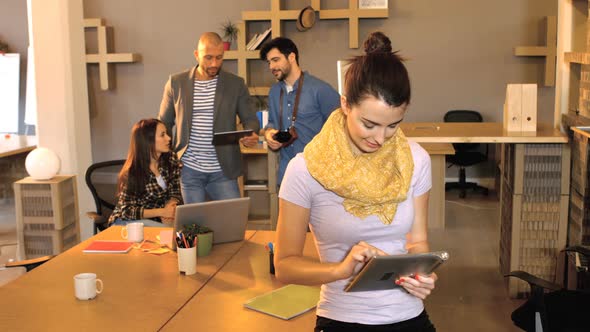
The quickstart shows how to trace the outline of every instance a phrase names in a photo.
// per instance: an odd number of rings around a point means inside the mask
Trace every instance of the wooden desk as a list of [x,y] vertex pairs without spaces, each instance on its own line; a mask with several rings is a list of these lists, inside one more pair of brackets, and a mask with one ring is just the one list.
[[[244,241],[219,245],[215,245],[210,255],[206,257],[198,257],[197,274],[190,276],[179,275],[176,253],[172,252],[159,256],[142,252],[134,249],[127,254],[85,254],[81,251],[93,240],[119,240],[121,227],[114,226],[85,241],[11,283],[0,288],[0,326],[3,331],[155,331],[162,326],[202,288],[244,244]],[[93,300],[83,301],[75,299],[73,275],[84,272],[93,272],[104,282],[104,291]],[[153,239],[163,228],[145,228],[145,239]],[[255,234],[250,230],[246,235],[246,240]]]
[[[539,124],[536,133],[520,132],[508,132],[503,129],[503,124],[486,122],[478,123],[402,123],[401,126],[406,136],[419,143],[429,151],[433,164],[432,176],[433,180],[433,189],[431,190],[429,212],[429,225],[433,228],[444,228],[444,208],[445,200],[444,183],[441,191],[436,190],[435,181],[441,177],[444,182],[445,172],[436,164],[433,157],[436,153],[437,143],[498,143],[521,144],[564,144],[568,142],[568,138],[558,130],[547,124]],[[444,146],[438,147],[444,150]]]
[[14,195],[12,183],[26,176],[27,176],[25,169],[25,161],[27,153],[35,148],[37,143],[37,139],[35,136],[11,135],[7,138],[3,134],[0,138],[0,203],[4,200],[10,204],[14,204],[12,202]]
[[486,122],[478,123],[451,123],[447,122],[437,123],[406,123],[402,122],[401,126],[406,136],[419,143],[568,143],[568,137],[548,124],[538,124],[537,132],[508,132],[503,129],[503,123],[497,123]]
[[[517,132],[505,132],[501,123],[402,123],[401,126],[408,137],[420,143],[503,143],[501,148],[500,233],[500,270],[504,275],[513,270],[524,270],[547,280],[553,280],[555,276],[555,264],[558,252],[565,246],[567,234],[567,211],[569,196],[570,150],[567,136],[549,124],[539,124],[535,133]],[[507,282],[509,292],[512,298],[528,292],[528,285],[511,277]],[[431,195],[431,199],[444,202],[444,193],[438,196]]]
[[428,222],[428,227],[431,229],[440,229],[445,227],[445,185],[446,163],[446,155],[453,155],[455,151],[451,143],[419,143],[429,154],[431,158],[432,187],[430,193],[429,199]]
[[[273,275],[269,274],[269,256],[263,245],[274,240],[274,232],[266,231],[258,231],[221,270],[163,327],[161,331],[183,331],[187,329],[203,331],[238,331],[243,332],[267,330],[272,331],[289,332],[312,331],[315,325],[315,309],[287,321],[248,309],[243,307],[243,303],[252,298],[283,286]],[[317,258],[317,254],[311,233],[308,233],[304,250],[304,255]]]
[[37,141],[37,136],[15,135],[10,135],[8,138],[4,136],[0,138],[0,158],[14,155],[31,151],[36,147]]
[[[446,155],[451,155],[455,153],[453,146],[449,143],[419,143],[429,153],[432,163],[432,186],[429,204],[429,228],[444,228],[445,206],[445,189]],[[275,230],[278,214],[278,196],[276,179],[276,175],[278,170],[278,153],[271,151],[268,155],[268,160],[266,160],[268,151],[260,146],[253,148],[246,148],[241,145],[241,151],[246,162],[246,177],[252,167],[260,168],[263,172],[268,172],[268,184],[267,189],[269,193],[270,215],[270,229]],[[239,183],[242,194],[244,197],[244,190],[243,179],[239,178]],[[258,174],[253,176],[256,179],[264,178],[260,174],[260,169]],[[259,160],[256,162],[251,162],[255,160]]]

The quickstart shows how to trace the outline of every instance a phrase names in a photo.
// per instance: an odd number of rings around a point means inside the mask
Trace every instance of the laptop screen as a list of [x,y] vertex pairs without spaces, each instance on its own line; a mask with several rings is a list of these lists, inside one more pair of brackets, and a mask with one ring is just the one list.
[[[250,197],[241,198],[180,205],[176,207],[176,216],[174,224],[174,237],[176,233],[182,230],[184,225],[196,224],[210,228],[213,232],[213,244],[244,240],[244,238],[248,217]],[[172,241],[174,251],[176,248],[176,241]]]

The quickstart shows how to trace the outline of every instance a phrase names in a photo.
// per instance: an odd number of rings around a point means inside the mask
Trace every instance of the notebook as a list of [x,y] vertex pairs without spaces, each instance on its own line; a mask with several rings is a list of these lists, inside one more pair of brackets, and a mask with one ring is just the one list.
[[296,285],[288,285],[272,291],[254,298],[244,303],[244,307],[254,310],[282,319],[287,320],[302,314],[314,308],[319,300],[320,294],[320,287]]
[[94,241],[82,251],[85,253],[127,253],[131,249],[134,244],[133,242],[125,241]]
[[[183,230],[183,225],[197,224],[201,226],[206,226],[213,231],[213,244],[245,240],[244,239],[248,218],[250,197],[240,198],[179,205],[176,208],[176,213],[174,225],[174,232]],[[172,248],[176,250],[176,241],[172,241]]]

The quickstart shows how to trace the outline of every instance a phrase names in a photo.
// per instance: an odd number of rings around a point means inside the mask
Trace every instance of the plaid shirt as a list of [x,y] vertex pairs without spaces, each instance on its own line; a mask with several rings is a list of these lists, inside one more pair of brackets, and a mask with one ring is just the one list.
[[[129,220],[138,220],[143,218],[143,209],[150,209],[163,208],[168,201],[173,198],[177,200],[179,205],[183,203],[180,187],[180,171],[181,165],[175,153],[169,153],[171,168],[166,169],[159,165],[159,171],[167,185],[167,189],[164,189],[158,185],[155,174],[149,172],[149,177],[145,187],[145,191],[142,195],[138,196],[128,192],[126,186],[124,186],[118,198],[117,204],[109,219],[109,224],[113,223],[116,219]],[[159,217],[152,219],[160,222]]]

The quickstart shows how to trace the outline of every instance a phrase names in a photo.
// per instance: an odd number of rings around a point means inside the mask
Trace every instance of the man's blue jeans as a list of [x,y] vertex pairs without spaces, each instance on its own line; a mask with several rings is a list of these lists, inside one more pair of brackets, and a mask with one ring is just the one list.
[[211,173],[206,173],[191,169],[185,165],[181,171],[181,189],[185,205],[186,204],[200,202],[204,202],[207,194],[211,200],[220,200],[237,198],[241,197],[236,179],[230,179],[225,176],[222,171]]

